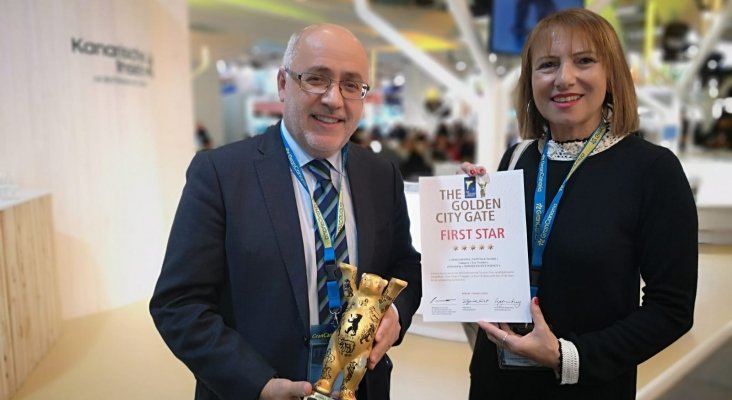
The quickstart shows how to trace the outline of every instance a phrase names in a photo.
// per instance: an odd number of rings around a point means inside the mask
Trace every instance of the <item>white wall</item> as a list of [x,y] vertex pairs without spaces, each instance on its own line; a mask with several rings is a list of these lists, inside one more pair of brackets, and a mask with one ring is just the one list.
[[[187,7],[185,0],[1,0],[0,25],[0,171],[10,171],[22,188],[50,190],[53,194],[59,277],[63,317],[73,317],[123,305],[149,296],[159,272],[170,225],[184,179],[185,169],[194,151]],[[152,76],[117,72],[117,59],[102,55],[84,54],[74,50],[72,38],[84,39],[77,48],[91,48],[90,42],[123,47],[152,56]],[[144,62],[125,60],[132,67],[147,67]]]
[[[238,132],[228,132],[228,125],[225,121],[226,115],[225,109],[226,105],[221,93],[221,85],[216,66],[216,61],[231,59],[239,56],[251,46],[251,42],[245,38],[228,34],[192,31],[190,35],[190,47],[193,59],[198,67],[203,67],[197,76],[193,78],[194,108],[195,120],[203,124],[210,134],[214,146],[216,147],[233,141],[242,139],[243,130],[239,129]],[[242,122],[238,126],[243,125],[244,112],[242,99],[238,99],[239,113]],[[208,63],[204,63],[203,55],[204,51],[208,53]],[[276,81],[272,81],[272,85],[276,85]],[[233,103],[229,101],[229,108]]]
[[217,147],[227,143],[224,131],[222,99],[220,87],[221,87],[218,73],[215,67],[215,59],[212,63],[198,75],[193,78],[194,114],[194,118],[206,128],[212,141],[212,146]]

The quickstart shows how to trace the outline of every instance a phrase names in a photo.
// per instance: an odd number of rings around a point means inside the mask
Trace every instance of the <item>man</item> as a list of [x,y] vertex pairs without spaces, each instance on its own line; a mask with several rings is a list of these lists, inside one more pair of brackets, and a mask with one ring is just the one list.
[[172,229],[163,266],[149,309],[163,338],[175,355],[185,363],[197,379],[196,399],[291,399],[310,395],[313,387],[307,381],[311,327],[321,323],[317,285],[318,245],[321,234],[314,223],[322,218],[314,210],[316,179],[307,166],[313,159],[329,161],[332,182],[339,194],[338,208],[345,216],[346,259],[362,272],[372,272],[388,279],[395,276],[409,283],[379,324],[368,363],[368,371],[359,388],[358,400],[388,399],[391,364],[385,352],[402,340],[421,299],[420,256],[412,247],[402,179],[394,165],[348,142],[361,117],[369,72],[366,51],[352,33],[341,26],[326,24],[308,27],[290,39],[277,80],[280,100],[284,102],[283,120],[257,137],[198,154],[193,159]]

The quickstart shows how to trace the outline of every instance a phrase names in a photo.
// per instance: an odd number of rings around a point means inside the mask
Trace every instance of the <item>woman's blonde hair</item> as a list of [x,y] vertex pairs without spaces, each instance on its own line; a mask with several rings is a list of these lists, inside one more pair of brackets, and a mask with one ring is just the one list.
[[583,38],[595,53],[605,70],[608,82],[603,112],[609,120],[612,133],[621,137],[637,130],[639,125],[637,110],[637,100],[633,80],[619,38],[610,24],[603,18],[594,12],[580,8],[571,8],[550,15],[540,21],[533,29],[527,40],[522,53],[521,72],[517,85],[515,104],[520,135],[524,139],[538,138],[542,136],[544,128],[548,124],[536,107],[533,100],[532,79],[532,57],[534,50],[549,42],[552,33],[558,29],[564,29],[576,37]]

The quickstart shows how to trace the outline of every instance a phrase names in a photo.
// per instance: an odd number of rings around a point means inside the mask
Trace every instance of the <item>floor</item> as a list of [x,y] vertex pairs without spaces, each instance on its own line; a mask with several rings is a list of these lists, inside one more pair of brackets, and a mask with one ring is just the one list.
[[[122,308],[91,316],[65,321],[61,337],[12,399],[17,400],[67,400],[192,399],[194,383],[191,374],[168,351],[152,325],[144,300]],[[639,367],[639,399],[732,399],[732,386],[728,377],[732,361],[732,345],[729,340],[722,346],[710,348],[709,339],[728,325],[732,334],[732,307],[728,307],[732,281],[732,246],[701,246],[699,291],[696,322],[692,331],[658,355]],[[470,351],[466,342],[441,340],[409,333],[402,345],[389,351],[394,363],[392,398],[396,400],[407,399],[434,400],[467,398]],[[696,356],[697,361],[688,361]]]
[[718,400],[729,400],[732,396],[732,379],[730,379],[730,372],[732,369],[732,340],[727,340],[723,346],[714,353],[696,369],[686,376],[676,385],[670,390],[659,398],[663,400],[680,400],[695,399]]

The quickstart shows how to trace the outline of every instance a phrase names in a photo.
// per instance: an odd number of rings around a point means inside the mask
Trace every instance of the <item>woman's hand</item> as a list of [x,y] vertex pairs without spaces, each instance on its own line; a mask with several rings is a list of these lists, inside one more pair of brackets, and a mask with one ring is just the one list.
[[477,165],[467,162],[463,162],[461,165],[461,171],[470,176],[481,176],[486,175],[487,171],[485,167]]
[[534,324],[533,330],[529,333],[523,336],[517,334],[513,332],[508,324],[504,323],[497,324],[482,321],[478,322],[480,326],[486,333],[488,338],[499,347],[503,347],[514,353],[534,361],[542,365],[553,369],[556,371],[560,371],[559,358],[560,356],[558,339],[553,333],[544,319],[543,315],[539,306],[538,298],[534,297],[530,308]]

